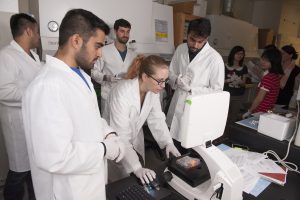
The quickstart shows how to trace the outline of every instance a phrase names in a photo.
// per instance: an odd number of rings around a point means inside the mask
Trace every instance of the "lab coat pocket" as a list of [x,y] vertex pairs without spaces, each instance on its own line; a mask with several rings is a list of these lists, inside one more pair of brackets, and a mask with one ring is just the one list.
[[72,196],[72,192],[70,191],[70,187],[68,187],[68,185],[67,176],[64,177],[60,175],[55,175],[53,178],[53,199],[59,200],[62,199],[73,199]]

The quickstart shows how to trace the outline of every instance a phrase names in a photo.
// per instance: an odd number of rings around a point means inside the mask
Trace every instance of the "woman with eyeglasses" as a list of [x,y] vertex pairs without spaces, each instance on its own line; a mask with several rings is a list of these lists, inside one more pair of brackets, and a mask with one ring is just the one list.
[[163,90],[168,79],[169,71],[167,64],[161,57],[152,55],[147,57],[139,56],[134,60],[128,71],[127,76],[128,80],[121,81],[111,92],[109,96],[109,105],[106,105],[105,116],[104,117],[110,125],[118,134],[125,143],[127,148],[126,155],[122,161],[118,163],[110,162],[108,166],[109,181],[114,181],[127,176],[132,172],[140,179],[143,184],[152,181],[156,176],[155,172],[150,169],[144,168],[145,155],[144,144],[144,136],[142,128],[145,122],[146,122],[154,138],[157,142],[161,149],[166,148],[166,154],[168,159],[171,152],[175,156],[180,156],[180,154],[174,145],[165,120],[165,115],[162,111],[159,97],[159,93]]
[[230,94],[230,103],[228,117],[227,122],[232,123],[236,121],[237,121],[240,109],[242,105],[243,96],[245,92],[245,90],[246,78],[248,73],[247,66],[244,65],[245,51],[245,49],[241,46],[234,46],[231,50],[228,57],[228,62],[225,66],[225,76],[224,91],[228,91]]

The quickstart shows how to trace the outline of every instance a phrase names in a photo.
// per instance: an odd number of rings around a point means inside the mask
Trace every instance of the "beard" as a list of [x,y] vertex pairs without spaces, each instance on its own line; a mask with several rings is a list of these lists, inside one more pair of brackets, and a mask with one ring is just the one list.
[[199,51],[201,49],[193,48],[188,48],[190,52],[195,53]]
[[129,38],[125,37],[121,38],[122,37],[117,37],[118,42],[122,44],[126,44],[128,42]]
[[189,52],[196,54],[202,49],[200,47],[199,49],[197,48],[188,47]]
[[92,69],[94,66],[94,64],[97,59],[96,57],[93,61],[94,62],[90,62],[86,59],[89,57],[87,52],[86,49],[85,45],[83,45],[80,50],[80,52],[76,55],[75,60],[78,66],[82,68],[83,69]]

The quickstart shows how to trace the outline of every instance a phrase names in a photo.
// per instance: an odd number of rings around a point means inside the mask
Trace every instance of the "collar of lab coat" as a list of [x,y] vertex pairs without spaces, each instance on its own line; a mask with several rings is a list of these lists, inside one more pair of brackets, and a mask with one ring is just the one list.
[[[202,57],[200,56],[206,53],[206,52],[210,47],[209,43],[207,42],[209,41],[207,41],[200,51],[198,53],[190,63],[190,64],[194,62],[198,62],[199,57]],[[187,49],[187,54],[189,54],[188,51],[188,46]]]
[[10,45],[18,51],[25,55],[26,55],[26,57],[30,58],[30,60],[34,61],[32,62],[37,62],[39,63],[40,61],[38,57],[34,51],[30,50],[31,53],[34,57],[34,59],[31,58],[30,55],[27,54],[27,52],[25,52],[23,48],[14,40],[13,39],[10,43]]
[[110,47],[111,47],[111,50],[112,48],[115,55],[120,61],[124,62],[126,62],[129,58],[129,56],[127,56],[128,54],[129,49],[126,47],[127,49],[127,51],[124,61],[123,60],[119,52],[114,43],[112,43]]
[[138,78],[136,78],[134,79],[133,80],[134,89],[133,93],[134,91],[133,97],[134,95],[134,101],[137,102],[133,104],[136,105],[136,108],[140,116],[144,116],[143,115],[147,110],[148,106],[149,108],[149,104],[151,97],[151,92],[149,91],[146,93],[145,98],[142,106],[141,104],[139,83],[139,79]]
[[79,76],[75,73],[73,71],[66,63],[61,60],[56,58],[52,56],[46,55],[46,64],[49,64],[49,66],[53,67],[60,70],[64,71],[64,72],[69,74],[69,77],[79,84],[78,84],[81,89],[82,90],[89,94],[94,93],[94,90],[91,88],[94,88],[91,82],[91,78],[81,69],[80,70],[82,74],[87,81],[88,85],[90,86],[91,90],[87,87],[83,81],[80,76]]
[[22,52],[26,53],[22,47],[14,40],[13,39],[10,43],[10,45],[11,45],[17,50],[21,52]]

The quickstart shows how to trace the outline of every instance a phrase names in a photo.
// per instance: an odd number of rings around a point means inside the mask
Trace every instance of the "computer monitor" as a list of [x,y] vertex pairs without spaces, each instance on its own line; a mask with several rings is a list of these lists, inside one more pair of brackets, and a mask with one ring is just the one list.
[[180,123],[180,129],[178,137],[174,139],[176,139],[180,142],[183,147],[188,148],[192,148],[197,146],[204,145],[208,141],[213,140],[223,135],[227,119],[229,104],[230,94],[227,92],[221,91],[205,94],[197,95],[195,96],[191,95],[186,98],[184,110]]

